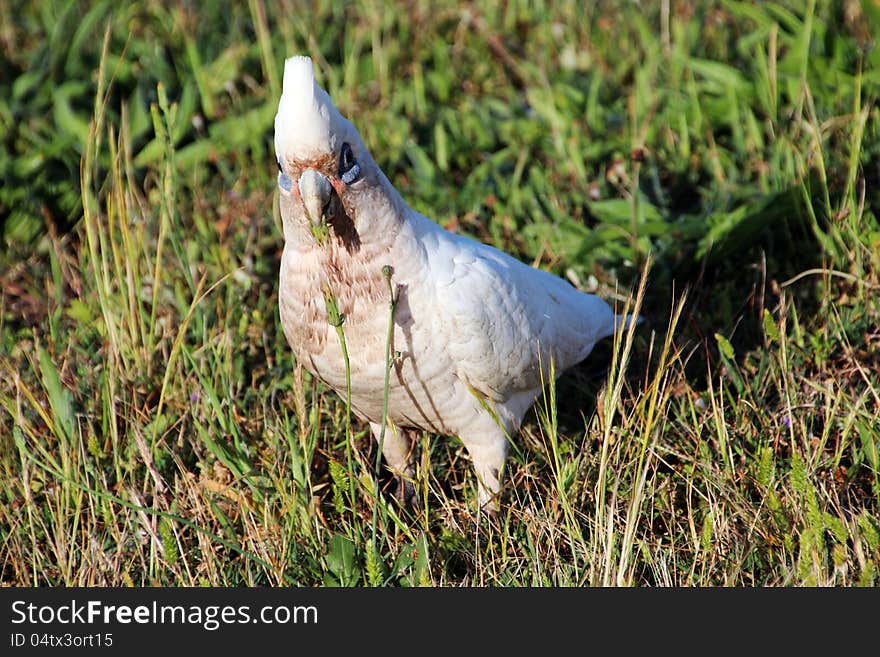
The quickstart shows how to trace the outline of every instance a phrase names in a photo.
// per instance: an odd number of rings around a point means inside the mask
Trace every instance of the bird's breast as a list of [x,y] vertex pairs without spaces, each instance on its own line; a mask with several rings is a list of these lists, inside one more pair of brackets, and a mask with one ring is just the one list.
[[389,287],[377,258],[356,254],[341,254],[331,246],[326,249],[318,248],[302,251],[285,249],[281,265],[279,303],[282,324],[288,341],[298,357],[318,357],[327,349],[330,342],[338,342],[336,324],[340,325],[348,341],[353,345],[371,337],[379,323],[379,317],[389,306],[390,295]]
[[[352,403],[358,414],[372,421],[379,421],[382,413],[386,369],[390,367],[389,386],[389,419],[402,425],[417,426],[448,434],[450,409],[462,406],[452,398],[460,392],[453,364],[436,339],[436,320],[429,301],[420,297],[418,286],[411,286],[404,268],[395,268],[390,282],[383,272],[384,265],[395,265],[378,256],[369,260],[355,258],[330,260],[319,255],[285,250],[282,260],[279,301],[281,320],[286,338],[299,362],[342,396],[346,393],[346,369],[342,346],[344,340],[349,363]],[[331,321],[333,313],[328,306],[328,293],[342,316],[341,336]],[[389,345],[392,289],[397,297]]]

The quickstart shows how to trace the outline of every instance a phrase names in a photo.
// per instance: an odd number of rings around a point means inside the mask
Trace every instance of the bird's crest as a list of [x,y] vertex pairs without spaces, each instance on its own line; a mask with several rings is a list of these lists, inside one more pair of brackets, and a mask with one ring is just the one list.
[[343,120],[327,93],[315,82],[312,60],[305,56],[294,56],[285,61],[282,94],[275,119],[275,149],[278,156],[291,156],[299,159],[311,157],[335,149],[335,129]]

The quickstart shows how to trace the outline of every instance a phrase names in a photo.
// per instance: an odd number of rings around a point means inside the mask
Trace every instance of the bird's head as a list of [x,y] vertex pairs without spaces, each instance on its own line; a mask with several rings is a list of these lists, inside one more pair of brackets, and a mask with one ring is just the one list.
[[384,225],[396,214],[399,197],[373,160],[352,123],[341,115],[326,92],[316,83],[311,58],[299,56],[286,59],[282,93],[275,119],[274,142],[279,171],[278,182],[285,239],[300,242],[312,240],[320,244],[326,239],[335,238],[340,240],[350,249],[358,246],[364,232],[386,229]]

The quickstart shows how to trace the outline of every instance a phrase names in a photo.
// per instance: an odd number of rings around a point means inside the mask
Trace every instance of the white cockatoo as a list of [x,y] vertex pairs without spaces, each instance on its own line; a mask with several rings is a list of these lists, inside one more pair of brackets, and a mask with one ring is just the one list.
[[[555,376],[587,357],[597,341],[613,333],[618,319],[605,301],[580,291],[562,279],[525,264],[492,247],[452,233],[410,208],[379,168],[355,128],[337,109],[326,92],[316,83],[311,59],[300,56],[286,60],[274,136],[285,247],[281,258],[279,302],[281,322],[288,343],[301,364],[345,399],[348,390],[342,345],[334,325],[341,321],[349,362],[351,409],[369,424],[376,439],[383,433],[382,452],[387,464],[411,493],[414,473],[413,438],[418,431],[457,436],[467,448],[477,476],[479,505],[495,511],[508,444],[552,371]],[[393,320],[386,428],[382,433],[391,294],[397,297]]]

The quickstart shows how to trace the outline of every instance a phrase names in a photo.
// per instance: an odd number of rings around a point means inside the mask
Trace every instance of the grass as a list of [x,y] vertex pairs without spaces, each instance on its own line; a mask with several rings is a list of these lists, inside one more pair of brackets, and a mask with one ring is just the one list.
[[[874,3],[662,2],[652,9],[629,3],[510,3],[422,4],[253,2],[198,10],[170,3],[128,4],[68,0],[0,8],[0,127],[0,231],[0,582],[15,585],[877,585],[880,562],[880,115],[880,52],[872,41],[880,16]],[[414,509],[405,512],[389,501],[390,477],[374,478],[377,450],[366,425],[347,421],[346,403],[296,366],[277,322],[277,277],[282,241],[274,190],[272,125],[284,56],[309,53],[337,105],[353,119],[380,165],[411,205],[449,228],[484,240],[618,303],[638,302],[646,324],[598,347],[591,359],[546,388],[511,449],[500,516],[477,520],[475,476],[458,440],[422,436]]]

